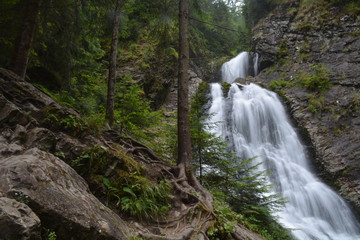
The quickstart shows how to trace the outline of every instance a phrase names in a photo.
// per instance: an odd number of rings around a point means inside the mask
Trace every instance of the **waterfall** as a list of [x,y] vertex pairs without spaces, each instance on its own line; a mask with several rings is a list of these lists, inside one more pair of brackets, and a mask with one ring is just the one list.
[[223,64],[222,69],[221,67],[222,78],[223,82],[231,83],[232,82],[237,78],[244,78],[248,76],[249,62],[249,53],[247,52],[242,52],[237,56],[229,61]]
[[[211,122],[222,122],[212,131],[217,131],[218,136],[224,137],[238,156],[244,159],[257,156],[256,160],[262,163],[262,170],[268,169],[270,173],[268,181],[274,186],[274,191],[280,193],[287,201],[281,211],[276,214],[281,225],[292,230],[292,235],[298,240],[353,240],[360,239],[360,226],[346,202],[332,190],[318,179],[311,171],[305,150],[300,141],[286,114],[285,110],[275,93],[262,88],[255,84],[246,85],[240,87],[236,84],[232,84],[226,99],[224,98],[222,89],[220,84],[214,83],[211,87],[211,95],[212,103],[210,108]],[[242,77],[248,75],[242,71],[248,68],[249,59],[244,58],[248,55],[243,53],[223,65],[222,71],[223,81],[231,82],[238,77]],[[252,62],[257,63],[257,59]]]

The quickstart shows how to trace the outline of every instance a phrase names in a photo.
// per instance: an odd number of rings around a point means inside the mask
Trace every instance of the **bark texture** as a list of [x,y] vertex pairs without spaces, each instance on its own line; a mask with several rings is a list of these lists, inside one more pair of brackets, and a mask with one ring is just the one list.
[[110,54],[109,65],[108,86],[107,97],[106,120],[110,127],[112,127],[114,122],[114,113],[115,89],[116,71],[117,51],[118,39],[120,24],[120,15],[121,9],[123,2],[122,0],[118,0],[116,3],[116,7],[115,12],[113,28],[112,38]]
[[188,33],[188,0],[180,0],[180,14],[179,37],[179,48],[180,52],[179,65],[178,88],[178,165],[186,168],[191,170],[192,160],[190,133],[189,111],[188,88],[188,83],[189,79],[188,75],[189,65],[189,56]]

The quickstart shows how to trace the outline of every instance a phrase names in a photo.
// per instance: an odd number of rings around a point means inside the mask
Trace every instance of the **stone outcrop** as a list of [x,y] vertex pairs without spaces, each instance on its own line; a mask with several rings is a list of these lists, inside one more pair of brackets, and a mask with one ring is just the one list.
[[[315,151],[314,160],[322,178],[339,190],[342,195],[360,210],[360,77],[359,73],[360,65],[360,17],[355,14],[348,13],[338,7],[332,6],[324,1],[317,1],[312,4],[293,0],[289,0],[280,5],[259,23],[254,29],[254,40],[256,51],[261,55],[259,60],[262,73],[253,80],[268,86],[273,81],[280,80],[292,83],[291,87],[281,87],[277,89],[288,105],[292,116],[299,126],[304,129],[309,140],[306,144],[311,145]],[[324,91],[319,92],[300,87],[296,83],[301,73],[308,72],[312,74],[314,70],[314,65],[323,64],[327,70],[332,86]],[[315,108],[310,109],[309,104]]]
[[69,166],[64,162],[58,158],[37,148],[33,148],[26,151],[11,156],[0,161],[0,191],[5,195],[21,201],[25,201],[41,218],[43,227],[50,226],[56,230],[57,235],[64,237],[76,236],[81,239],[126,239],[125,235],[126,225],[122,219],[105,206],[94,196],[90,193],[86,182]]
[[[73,116],[73,121],[79,115],[73,110],[58,105],[53,99],[30,84],[20,80],[10,72],[1,68],[0,73],[0,196],[4,196],[0,201],[1,208],[0,221],[0,239],[41,239],[40,230],[47,229],[56,232],[57,239],[128,239],[127,235],[129,230],[125,222],[116,214],[97,199],[94,195],[90,193],[88,185],[78,173],[62,160],[50,153],[59,152],[65,153],[69,159],[79,154],[80,150],[87,144],[93,145],[101,142],[89,134],[83,134],[74,128],[62,128],[58,121],[47,118],[48,116],[59,117]],[[77,132],[79,137],[74,137]],[[19,234],[16,238],[14,234]]]
[[7,239],[30,240],[37,240],[41,239],[40,220],[36,214],[25,204],[19,202],[15,200],[4,197],[0,197],[0,239]]

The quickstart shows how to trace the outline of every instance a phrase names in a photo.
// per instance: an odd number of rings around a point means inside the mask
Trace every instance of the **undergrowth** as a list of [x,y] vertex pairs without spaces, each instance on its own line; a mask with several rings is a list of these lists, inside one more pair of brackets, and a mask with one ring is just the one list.
[[115,199],[116,202],[116,206],[120,207],[122,211],[126,212],[127,214],[140,220],[157,220],[167,214],[170,209],[170,205],[171,185],[165,180],[155,183],[150,181],[146,178],[135,173],[129,174],[122,172],[117,176],[121,179],[111,182],[111,180],[107,178],[102,178],[103,183],[106,188],[106,194],[109,199]]

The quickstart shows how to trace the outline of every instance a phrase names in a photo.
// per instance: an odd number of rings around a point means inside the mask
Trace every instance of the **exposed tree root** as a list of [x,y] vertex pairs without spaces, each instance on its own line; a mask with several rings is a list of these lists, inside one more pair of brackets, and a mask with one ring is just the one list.
[[[113,142],[118,143],[124,147],[126,153],[130,153],[137,160],[149,165],[155,165],[160,177],[166,179],[172,184],[174,193],[172,203],[173,208],[165,219],[143,223],[141,227],[137,227],[137,236],[149,239],[169,240],[192,239],[208,239],[206,233],[210,225],[216,218],[213,211],[212,200],[212,196],[204,189],[196,178],[193,172],[186,169],[185,166],[171,166],[163,161],[158,157],[148,148],[144,145],[130,138],[121,137],[118,133],[112,130],[107,130],[104,135],[107,139]],[[106,176],[109,176],[117,167],[121,159],[115,159],[106,172]],[[108,148],[113,148],[109,143]]]

